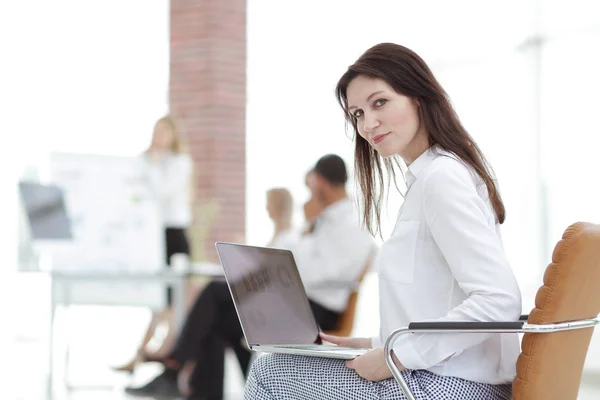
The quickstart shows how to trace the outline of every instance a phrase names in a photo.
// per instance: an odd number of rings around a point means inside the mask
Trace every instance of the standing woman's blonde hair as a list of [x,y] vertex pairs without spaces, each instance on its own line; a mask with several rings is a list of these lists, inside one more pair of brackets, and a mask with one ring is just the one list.
[[[157,120],[154,127],[153,141],[158,128],[162,126],[166,127],[171,132],[172,138],[170,149],[173,153],[179,154],[187,152],[187,147],[184,140],[182,130],[181,123],[176,118],[169,114]],[[149,150],[152,146],[152,142],[149,148]]]

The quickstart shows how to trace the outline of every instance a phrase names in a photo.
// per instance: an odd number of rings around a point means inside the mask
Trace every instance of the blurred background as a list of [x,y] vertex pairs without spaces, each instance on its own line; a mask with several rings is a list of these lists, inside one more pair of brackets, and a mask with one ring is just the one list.
[[[228,1],[139,0],[1,2],[0,19],[2,135],[0,179],[0,339],[2,399],[46,399],[48,371],[52,371],[54,399],[126,398],[122,387],[153,375],[151,364],[130,377],[115,373],[108,367],[125,361],[149,321],[152,307],[164,300],[155,287],[142,288],[135,283],[86,281],[80,288],[53,290],[53,273],[61,264],[68,272],[138,271],[149,267],[163,250],[140,245],[155,240],[150,213],[128,201],[140,194],[116,182],[128,160],[137,158],[150,144],[155,122],[167,112],[178,117],[194,167],[191,243],[193,263],[216,263],[213,243],[218,240],[264,245],[273,234],[265,207],[265,192],[272,187],[287,187],[295,198],[294,223],[302,224],[302,204],[309,196],[303,176],[322,154],[337,153],[352,166],[353,144],[332,91],[338,78],[365,49],[379,42],[396,42],[411,48],[424,58],[449,94],[462,121],[494,166],[508,214],[503,230],[505,248],[523,291],[525,312],[529,311],[555,243],[569,224],[578,221],[600,222],[600,187],[597,183],[599,136],[600,48],[600,3],[596,0],[443,1],[365,0],[283,2],[274,0]],[[36,241],[25,232],[28,220],[17,184],[24,181],[69,186],[64,202],[74,236],[83,247],[66,249],[63,240]],[[366,277],[361,291],[354,333],[368,336],[377,332],[377,289],[375,276]],[[600,338],[594,336],[588,356],[580,399],[600,398]],[[230,399],[242,398],[242,378],[235,368],[227,368],[226,392]],[[130,199],[114,207],[122,214],[105,215],[103,204],[117,192]],[[387,221],[393,221],[402,199],[398,193],[390,193]],[[52,358],[50,362],[50,329],[53,333]],[[392,227],[384,223],[384,238]]]

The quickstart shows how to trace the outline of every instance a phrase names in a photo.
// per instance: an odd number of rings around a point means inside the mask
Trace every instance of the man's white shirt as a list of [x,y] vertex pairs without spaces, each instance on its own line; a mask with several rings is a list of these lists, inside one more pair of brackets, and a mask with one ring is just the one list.
[[347,198],[328,206],[319,216],[314,229],[312,233],[302,237],[292,249],[308,297],[328,309],[339,312],[345,309],[349,295],[354,290],[356,282],[361,272],[367,263],[369,257],[376,248],[372,237],[366,229],[361,226],[360,219],[356,210],[351,201]]

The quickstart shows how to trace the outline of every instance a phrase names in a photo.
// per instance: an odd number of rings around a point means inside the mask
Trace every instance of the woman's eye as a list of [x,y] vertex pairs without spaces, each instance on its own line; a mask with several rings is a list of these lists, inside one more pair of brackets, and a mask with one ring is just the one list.
[[380,107],[387,103],[387,100],[385,99],[379,99],[377,100],[373,103],[375,107]]
[[363,113],[361,110],[358,110],[353,113],[354,118],[358,119],[358,118],[362,117]]

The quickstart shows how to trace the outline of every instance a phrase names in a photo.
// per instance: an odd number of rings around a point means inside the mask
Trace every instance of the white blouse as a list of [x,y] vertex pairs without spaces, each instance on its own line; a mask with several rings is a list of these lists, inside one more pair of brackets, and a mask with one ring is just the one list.
[[[378,262],[380,293],[380,337],[373,340],[374,347],[381,346],[391,332],[412,322],[443,321],[517,321],[521,313],[521,299],[519,287],[503,250],[499,227],[483,181],[468,167],[453,155],[440,149],[429,149],[409,166],[406,176],[408,190],[391,237],[382,246]],[[429,334],[402,335],[395,343],[394,352],[406,369],[425,369],[440,375],[453,376],[473,381],[495,384],[510,382],[514,378],[516,359],[519,353],[519,339],[517,334]]]
[[145,154],[141,156],[141,171],[142,177],[149,189],[154,195],[158,203],[162,221],[165,227],[176,228],[188,228],[191,222],[190,195],[190,190],[192,182],[192,162],[191,157],[185,154],[179,154],[171,153],[159,161],[155,162],[151,162]]

